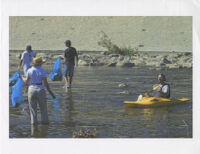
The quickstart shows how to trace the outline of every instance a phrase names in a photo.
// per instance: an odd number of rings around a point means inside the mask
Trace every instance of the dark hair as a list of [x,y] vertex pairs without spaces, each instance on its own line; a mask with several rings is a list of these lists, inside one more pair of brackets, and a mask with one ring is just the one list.
[[67,45],[71,46],[71,41],[70,40],[66,40],[64,43]]
[[166,81],[166,78],[164,74],[163,73],[159,73],[158,76],[161,75],[164,81]]
[[31,45],[27,45],[26,48],[26,50],[32,50],[32,49]]

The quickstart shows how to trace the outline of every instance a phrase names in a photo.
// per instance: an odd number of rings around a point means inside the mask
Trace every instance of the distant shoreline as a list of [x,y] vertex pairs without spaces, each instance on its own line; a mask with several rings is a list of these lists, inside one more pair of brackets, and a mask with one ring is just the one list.
[[[144,53],[152,55],[156,55],[158,54],[162,55],[172,53],[193,53],[189,51],[188,52],[174,51],[138,51],[138,53]],[[36,50],[32,49],[36,52],[45,53],[45,52],[49,52],[54,53],[54,52],[58,53],[62,53],[64,52],[64,48],[63,50]],[[87,54],[91,53],[95,53],[98,54],[98,53],[100,54],[101,52],[105,52],[105,50],[103,51],[91,51],[79,50],[76,52],[81,53],[89,53]],[[25,50],[9,50],[9,54],[11,52],[21,53]]]
[[[101,66],[116,67],[114,66],[123,67],[124,67],[147,66],[152,67],[159,69],[166,68],[192,68],[192,52],[146,52],[142,51],[135,53],[132,55],[123,55],[112,53],[110,53],[106,51],[78,51],[79,57],[78,65],[81,66]],[[52,64],[59,56],[64,54],[64,50],[35,50],[36,55],[44,58],[48,60],[49,61],[45,64]],[[12,60],[16,59],[15,60],[19,59],[20,55],[23,51],[24,50],[10,50],[9,55],[9,64],[12,65],[16,65]]]

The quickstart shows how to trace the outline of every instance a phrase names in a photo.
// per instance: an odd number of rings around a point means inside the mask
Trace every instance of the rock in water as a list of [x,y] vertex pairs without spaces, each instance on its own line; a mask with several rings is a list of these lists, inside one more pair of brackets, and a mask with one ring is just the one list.
[[123,87],[127,87],[128,85],[124,83],[120,83],[118,86],[118,87],[123,88]]
[[78,65],[83,66],[89,66],[89,62],[88,64],[85,60],[79,60],[78,63]]
[[131,94],[131,92],[126,90],[124,91],[119,92],[119,94]]
[[117,62],[110,62],[112,63],[108,63],[107,66],[112,67],[116,66]]

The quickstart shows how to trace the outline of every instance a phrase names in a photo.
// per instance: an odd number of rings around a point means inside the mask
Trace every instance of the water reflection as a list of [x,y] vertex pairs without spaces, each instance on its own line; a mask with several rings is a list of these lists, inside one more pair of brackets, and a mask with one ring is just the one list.
[[55,121],[59,123],[61,120],[61,104],[60,104],[62,100],[62,99],[61,95],[56,93],[55,95],[56,97],[54,100],[50,95],[49,98],[48,98],[50,102],[49,105],[50,103],[50,109],[47,111],[51,110],[50,111],[48,114],[50,115],[50,120],[51,120]]
[[48,136],[48,131],[49,125],[31,125],[31,137],[41,137],[42,138]]
[[167,117],[169,113],[168,108],[169,107],[153,108],[135,108],[125,107],[125,113],[129,114],[127,115],[136,116],[140,116],[140,119],[146,121],[150,121],[157,120],[155,121],[162,120],[167,120],[168,117]]
[[68,88],[67,92],[66,90],[66,95],[64,101],[64,102],[66,105],[66,112],[64,113],[65,117],[64,119],[64,123],[66,126],[70,126],[73,125],[73,117],[74,103],[73,99],[72,95],[73,97],[72,89],[70,88]]

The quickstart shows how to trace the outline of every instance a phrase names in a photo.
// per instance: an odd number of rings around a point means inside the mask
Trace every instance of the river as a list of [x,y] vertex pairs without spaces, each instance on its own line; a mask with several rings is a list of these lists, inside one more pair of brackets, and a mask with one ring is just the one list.
[[[188,97],[192,99],[192,69],[166,69],[162,71],[145,67],[124,68],[118,67],[77,67],[75,70],[75,75],[73,81],[72,89],[67,91],[63,89],[64,82],[49,82],[52,90],[56,94],[56,98],[54,101],[48,94],[47,96],[48,112],[50,124],[48,125],[39,125],[36,127],[31,127],[30,122],[30,117],[26,110],[27,102],[27,94],[24,93],[25,104],[16,108],[12,107],[10,101],[9,116],[9,138],[28,138],[32,137],[37,138],[72,138],[73,132],[83,129],[96,129],[97,137],[100,138],[192,138],[192,100],[187,103],[167,107],[151,108],[127,108],[122,102],[126,100],[137,100],[138,95],[152,89],[153,84],[157,83],[157,75],[160,71],[166,75],[167,80],[171,87],[171,98],[177,98]],[[121,83],[125,83],[129,86],[121,88],[117,86]],[[40,122],[40,114],[37,115]],[[47,69],[48,74],[51,69]],[[14,73],[13,69],[10,74]],[[122,93],[125,91],[129,93]]]

